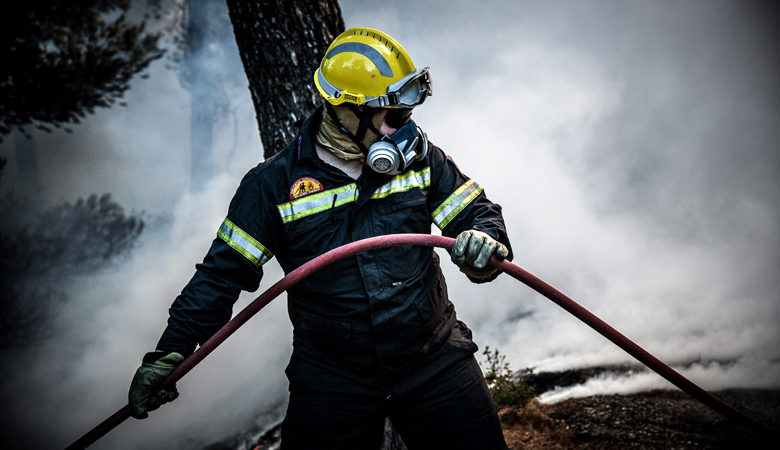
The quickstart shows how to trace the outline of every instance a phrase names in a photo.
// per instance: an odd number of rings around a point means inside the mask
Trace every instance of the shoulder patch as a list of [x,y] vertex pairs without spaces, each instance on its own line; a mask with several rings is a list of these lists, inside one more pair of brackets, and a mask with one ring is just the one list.
[[308,177],[302,177],[296,180],[292,185],[290,191],[290,199],[293,200],[324,190],[322,183],[315,178],[306,176]]

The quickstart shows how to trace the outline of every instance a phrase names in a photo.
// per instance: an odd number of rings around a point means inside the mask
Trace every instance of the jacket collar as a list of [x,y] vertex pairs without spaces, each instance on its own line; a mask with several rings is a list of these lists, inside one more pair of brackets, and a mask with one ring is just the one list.
[[297,150],[298,160],[309,159],[319,159],[315,157],[315,142],[317,132],[322,120],[323,106],[321,105],[303,122],[297,142]]

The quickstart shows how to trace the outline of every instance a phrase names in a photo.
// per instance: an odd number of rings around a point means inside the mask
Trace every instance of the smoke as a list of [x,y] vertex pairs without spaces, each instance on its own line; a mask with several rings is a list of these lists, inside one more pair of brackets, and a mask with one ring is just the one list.
[[[144,353],[153,350],[167,320],[167,309],[194,272],[194,265],[202,260],[225,215],[230,200],[242,176],[263,158],[246,79],[225,78],[222,89],[231,106],[222,110],[214,130],[212,179],[192,181],[203,188],[190,193],[190,91],[182,87],[178,73],[166,68],[167,61],[158,61],[150,67],[148,80],[136,79],[125,97],[128,107],[103,110],[83,121],[73,134],[34,132],[43,192],[20,192],[48,206],[107,191],[128,210],[142,212],[147,225],[138,247],[122,266],[72,280],[66,288],[68,303],[53,305],[55,320],[45,325],[51,338],[32,346],[0,353],[3,367],[9,368],[0,384],[0,398],[4,404],[3,423],[4,445],[9,448],[62,448],[126,404],[128,385]],[[96,444],[95,448],[160,448],[201,447],[246,429],[269,412],[283,410],[287,386],[283,371],[291,351],[291,331],[283,298],[278,300],[261,312],[178,384],[181,395],[175,407],[165,406],[143,422],[130,419]],[[244,76],[233,35],[227,32],[223,42],[212,42],[208,48],[213,54],[215,47],[232,49],[232,57],[210,63],[231,65],[217,69]],[[15,170],[12,142],[9,138],[0,149],[10,166],[3,176],[4,189],[26,175]],[[280,267],[268,263],[262,291],[283,276]],[[233,309],[237,312],[256,296],[245,292]]]
[[[40,346],[7,353],[3,357],[5,367],[25,367],[11,373],[3,382],[4,403],[9,406],[7,422],[23,436],[12,433],[10,441],[29,448],[63,446],[124,405],[129,382],[144,352],[152,350],[165,324],[167,308],[194,271],[193,264],[204,255],[225,212],[226,205],[237,185],[237,177],[223,174],[210,182],[202,195],[185,195],[172,211],[173,222],[146,235],[143,246],[135,251],[134,257],[120,270],[75,280],[69,291],[72,298],[51,326],[56,337]],[[95,448],[141,448],[178,447],[186,443],[201,446],[247,428],[254,418],[269,410],[278,409],[286,391],[283,370],[291,348],[291,334],[283,300],[268,306],[252,323],[245,326],[179,384],[181,395],[176,408],[163,408],[147,421],[128,421],[100,442]],[[271,267],[266,278],[272,281],[281,277],[281,270]],[[236,309],[244,307],[253,296],[246,293],[236,305]],[[29,435],[32,425],[46,433]]]
[[[348,26],[374,26],[400,39],[418,66],[431,66],[435,94],[413,116],[466,173],[483,185],[488,196],[503,205],[517,264],[549,282],[664,361],[683,364],[699,360],[734,360],[726,367],[705,365],[686,374],[706,388],[779,386],[780,304],[777,282],[780,181],[776,176],[780,155],[776,150],[780,127],[776,12],[767,3],[711,2],[590,2],[491,2],[478,9],[465,2],[406,3],[377,11],[342,2]],[[455,269],[444,267],[459,314],[474,330],[478,343],[503,350],[514,367],[553,370],[632,361],[628,355],[548,301],[505,276],[486,286],[469,285]],[[594,392],[622,392],[655,388],[661,384],[605,379]]]
[[[674,367],[679,373],[690,379],[696,379],[705,384],[712,390],[728,389],[737,386],[748,388],[760,388],[775,385],[777,379],[771,376],[775,371],[770,362],[764,361],[749,361],[739,360],[726,363],[714,362],[693,364],[686,367]],[[582,384],[568,387],[558,388],[540,395],[540,401],[544,403],[553,403],[570,398],[579,398],[597,395],[626,394],[657,389],[675,389],[673,385],[655,373],[644,371],[637,371],[623,375],[606,374],[591,378]]]
[[[761,3],[725,2],[492,2],[476,9],[472,2],[341,2],[347,26],[374,26],[400,39],[419,67],[431,66],[435,93],[413,117],[443,149],[503,207],[518,265],[551,283],[665,362],[686,367],[682,372],[707,389],[730,387],[777,387],[780,381],[778,254],[780,181],[778,177],[778,82],[777,15]],[[160,60],[151,66],[149,80],[136,80],[127,95],[128,107],[98,111],[71,134],[35,134],[45,199],[52,204],[106,191],[129,209],[146,212],[149,223],[141,245],[124,267],[74,281],[69,290],[71,299],[51,326],[56,339],[0,355],[7,370],[0,393],[5,409],[3,434],[22,447],[62,447],[125,404],[127,387],[143,353],[152,349],[165,325],[168,306],[188,280],[210,244],[242,175],[263,155],[248,91],[229,90],[234,112],[214,132],[215,175],[200,193],[190,193],[189,94]],[[144,421],[128,421],[99,442],[96,448],[149,448],[199,446],[243,429],[264,411],[279,408],[287,395],[283,370],[290,352],[291,333],[282,299],[271,304],[178,384],[182,396]],[[450,264],[443,265],[459,316],[474,329],[476,342],[502,350],[514,367],[552,370],[631,361],[625,353],[542,297],[505,275],[487,285],[472,285]],[[650,373],[604,378],[546,396],[549,401],[582,394],[625,392],[661,387],[666,383]],[[270,262],[260,291],[282,276],[277,263]],[[0,152],[14,166],[10,138],[1,144]],[[254,295],[244,294],[233,310],[241,309]],[[231,71],[244,73],[236,56]]]

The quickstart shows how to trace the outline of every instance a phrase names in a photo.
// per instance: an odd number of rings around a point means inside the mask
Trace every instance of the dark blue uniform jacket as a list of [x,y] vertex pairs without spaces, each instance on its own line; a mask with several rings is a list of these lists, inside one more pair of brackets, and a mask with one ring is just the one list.
[[[258,165],[244,177],[230,205],[228,213],[204,261],[196,266],[196,273],[171,306],[168,325],[158,345],[158,350],[189,354],[230,319],[233,305],[241,290],[254,291],[259,287],[263,265],[275,255],[285,273],[329,250],[363,238],[396,233],[430,233],[432,223],[450,238],[467,229],[482,230],[509,247],[500,206],[490,202],[478,184],[462,174],[450,158],[430,143],[427,158],[417,161],[400,176],[381,175],[366,169],[357,181],[319,159],[313,141],[322,116],[321,108],[304,123],[301,133],[287,148]],[[440,270],[438,258],[431,247],[406,246],[369,251],[337,262],[309,276],[288,292],[288,312],[294,328],[294,353],[287,371],[292,385],[309,383],[313,366],[342,375],[354,381],[362,373],[383,373],[385,383],[390,375],[398,377],[417,372],[425,360],[438,361],[430,371],[477,351],[467,327],[458,321]]]

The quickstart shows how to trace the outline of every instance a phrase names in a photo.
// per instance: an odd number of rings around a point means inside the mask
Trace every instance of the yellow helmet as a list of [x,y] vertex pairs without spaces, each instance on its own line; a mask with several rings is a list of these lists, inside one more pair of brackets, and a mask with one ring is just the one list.
[[416,70],[408,53],[395,39],[381,31],[369,28],[361,27],[349,29],[337,36],[328,48],[319,68],[314,72],[314,82],[321,95],[332,105],[347,103],[372,107],[400,107],[409,108],[420,104],[433,92],[428,67],[420,71]]

